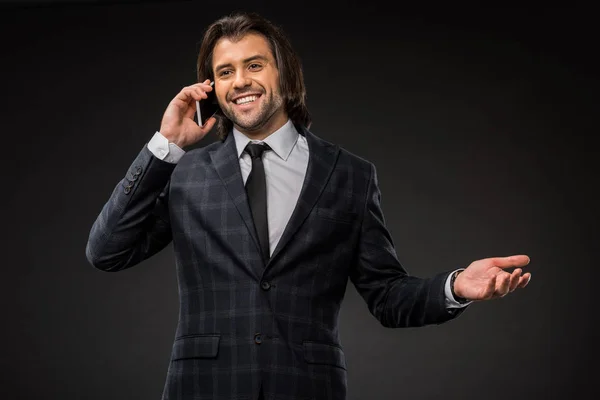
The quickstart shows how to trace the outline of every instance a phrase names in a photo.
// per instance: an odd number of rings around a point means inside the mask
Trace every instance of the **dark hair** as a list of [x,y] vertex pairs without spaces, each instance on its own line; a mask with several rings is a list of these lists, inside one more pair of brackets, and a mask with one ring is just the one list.
[[[279,73],[280,92],[284,101],[285,111],[294,124],[310,128],[311,118],[306,105],[306,92],[300,60],[282,29],[256,13],[249,13],[237,12],[216,20],[206,29],[199,52],[197,63],[197,73],[198,83],[208,79],[214,81],[212,58],[215,45],[222,38],[227,38],[234,41],[242,39],[247,33],[257,33],[263,35],[268,42],[276,62]],[[219,111],[215,116],[217,120],[215,127],[218,137],[223,141],[232,128],[232,122]]]

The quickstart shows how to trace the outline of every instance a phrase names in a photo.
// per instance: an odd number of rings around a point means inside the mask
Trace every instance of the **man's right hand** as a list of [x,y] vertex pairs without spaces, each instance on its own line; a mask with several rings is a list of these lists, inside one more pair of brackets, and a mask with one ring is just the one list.
[[183,149],[200,141],[212,128],[216,121],[214,117],[209,118],[205,125],[201,127],[194,120],[194,116],[196,112],[196,100],[201,100],[207,98],[206,92],[213,90],[210,84],[210,80],[206,79],[204,82],[185,87],[181,90],[169,104],[163,116],[159,132],[171,142]]

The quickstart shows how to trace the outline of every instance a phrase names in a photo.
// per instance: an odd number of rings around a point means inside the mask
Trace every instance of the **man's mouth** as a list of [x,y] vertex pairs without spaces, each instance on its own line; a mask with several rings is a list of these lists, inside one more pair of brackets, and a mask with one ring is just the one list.
[[260,96],[260,94],[251,94],[249,95],[244,95],[240,97],[233,99],[233,103],[237,105],[242,105],[252,103],[257,100]]
[[258,96],[252,95],[253,96],[248,96],[240,98],[235,101],[235,104],[239,105],[248,103],[253,102],[258,98]]

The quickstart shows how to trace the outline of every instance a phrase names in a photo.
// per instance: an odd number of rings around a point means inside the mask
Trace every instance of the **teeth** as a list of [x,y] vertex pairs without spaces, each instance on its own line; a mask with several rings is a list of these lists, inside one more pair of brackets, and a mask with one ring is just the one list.
[[239,105],[242,104],[244,104],[255,101],[257,98],[257,96],[253,95],[251,96],[247,96],[236,100],[235,103]]

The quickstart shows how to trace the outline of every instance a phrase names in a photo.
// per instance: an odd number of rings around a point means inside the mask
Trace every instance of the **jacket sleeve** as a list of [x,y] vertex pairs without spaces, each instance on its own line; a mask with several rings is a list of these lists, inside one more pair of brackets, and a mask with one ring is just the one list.
[[391,236],[386,227],[380,201],[381,197],[375,167],[371,164],[371,172],[364,209],[356,263],[350,274],[350,279],[366,302],[371,313],[386,327],[396,328],[403,327],[415,327],[433,324],[440,324],[456,317],[462,313],[465,308],[446,308],[444,285],[451,271],[442,272],[430,278],[422,278],[409,275],[398,260]]
[[116,186],[92,226],[86,247],[86,259],[95,267],[104,271],[119,271],[133,266],[150,257],[164,248],[171,242],[172,238],[168,209],[169,178],[176,165],[161,160],[154,156],[145,145],[129,168],[127,174]]

